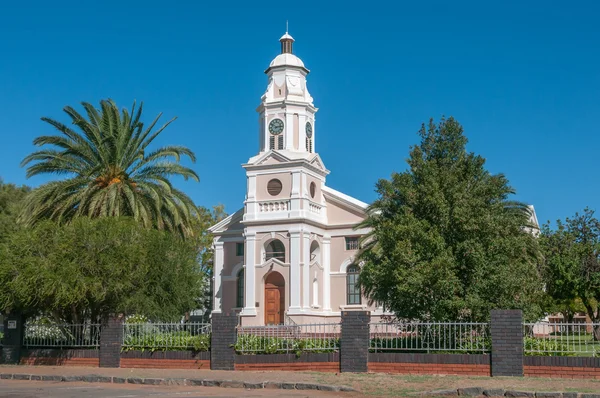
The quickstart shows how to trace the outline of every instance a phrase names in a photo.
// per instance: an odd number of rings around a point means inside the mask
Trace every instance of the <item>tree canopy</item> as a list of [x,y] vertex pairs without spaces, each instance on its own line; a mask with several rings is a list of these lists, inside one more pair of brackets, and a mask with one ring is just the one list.
[[528,318],[534,318],[540,314],[539,302],[542,285],[538,270],[540,260],[539,247],[531,231],[529,208],[524,204],[510,199],[515,192],[504,175],[486,171],[484,158],[466,150],[467,139],[464,135],[462,126],[453,118],[441,120],[437,125],[431,120],[428,126],[423,125],[419,132],[421,143],[411,147],[407,171],[394,172],[389,180],[381,178],[376,185],[378,199],[368,208],[368,217],[359,227],[368,227],[372,231],[363,239],[356,263],[362,266],[359,283],[368,298],[394,312],[398,318],[428,320],[482,320],[489,317],[489,309],[522,308]]
[[99,320],[112,313],[140,313],[154,319],[169,320],[197,307],[202,294],[205,281],[198,264],[198,250],[195,243],[168,232],[145,228],[132,219],[114,217],[96,219],[80,218],[64,226],[51,221],[40,222],[33,228],[21,229],[11,234],[0,248],[0,311],[20,311],[29,316],[43,313],[63,322],[78,323],[86,319]]
[[195,162],[195,154],[184,146],[166,146],[151,150],[150,145],[175,118],[154,130],[160,118],[160,113],[147,127],[142,121],[142,104],[137,109],[135,102],[130,111],[120,110],[112,100],[101,100],[99,109],[88,103],[82,103],[87,119],[70,106],[64,108],[76,130],[56,120],[45,117],[41,119],[58,130],[59,135],[44,135],[36,138],[33,144],[45,148],[28,155],[21,164],[28,166],[27,177],[43,174],[53,174],[67,177],[40,186],[29,195],[21,218],[28,225],[34,225],[43,219],[51,219],[61,223],[70,221],[78,217],[129,216],[149,227],[174,231],[186,236],[191,233],[191,222],[196,217],[195,206],[190,198],[171,184],[170,177],[177,176],[198,180],[198,175],[191,169],[180,164],[180,159],[185,156]]
[[[600,322],[600,312],[598,304],[600,303],[600,222],[594,215],[594,211],[586,207],[583,213],[576,213],[574,217],[568,218],[564,221],[557,220],[556,229],[552,230],[549,223],[544,225],[541,232],[540,243],[545,259],[543,270],[544,280],[547,292],[557,305],[563,308],[560,312],[572,312],[568,306],[580,302],[588,316],[596,323]],[[600,340],[600,328],[596,328],[595,333],[596,340]]]
[[23,200],[29,191],[30,193],[30,188],[26,186],[17,186],[13,184],[4,183],[0,177],[0,243],[4,241],[9,235],[18,229],[17,220],[23,206]]

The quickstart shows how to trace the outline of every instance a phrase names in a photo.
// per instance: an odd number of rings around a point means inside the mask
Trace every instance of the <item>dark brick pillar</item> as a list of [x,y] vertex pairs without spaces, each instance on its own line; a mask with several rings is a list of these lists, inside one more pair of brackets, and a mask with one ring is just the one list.
[[491,325],[490,325],[492,341],[491,372],[491,376],[523,376],[523,339],[522,310],[491,310]]
[[238,323],[238,316],[234,314],[212,313],[211,354],[211,361],[210,365],[212,370],[234,370],[235,366],[235,355],[234,346],[236,342],[237,334],[236,328]]
[[342,311],[342,317],[340,347],[340,366],[341,372],[368,372],[368,354],[370,342],[370,311]]
[[4,328],[4,336],[1,357],[3,364],[18,364],[20,360],[21,347],[23,342],[24,326],[24,317],[20,314],[10,314],[5,316],[3,324]]
[[108,321],[102,324],[100,335],[99,366],[101,367],[120,368],[120,356],[123,339],[123,316],[110,316]]

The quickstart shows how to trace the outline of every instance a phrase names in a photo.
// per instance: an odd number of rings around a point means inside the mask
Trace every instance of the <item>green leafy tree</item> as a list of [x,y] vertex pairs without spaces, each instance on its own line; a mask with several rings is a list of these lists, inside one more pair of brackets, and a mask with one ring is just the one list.
[[[594,217],[594,211],[587,207],[582,214],[576,213],[574,217],[568,218],[564,221],[558,220],[556,230],[551,230],[549,223],[543,226],[540,239],[540,243],[545,259],[544,270],[543,274],[547,293],[558,303],[580,301],[590,319],[596,323],[600,323],[600,311],[598,307],[600,300],[600,221]],[[600,340],[600,326],[594,330],[594,340]]]
[[531,214],[527,206],[509,199],[514,192],[504,175],[487,172],[484,157],[466,151],[467,139],[460,124],[452,118],[444,119],[437,125],[432,121],[420,130],[421,143],[411,148],[407,172],[393,173],[390,180],[380,179],[376,186],[379,197],[368,209],[368,217],[359,227],[371,227],[371,233],[364,238],[356,262],[363,265],[358,282],[369,299],[394,312],[398,318],[426,320],[483,320],[488,318],[490,309],[521,308],[529,318],[536,317],[540,312],[539,302],[542,284],[538,273],[539,249],[529,223]]
[[58,121],[45,117],[41,119],[56,128],[60,134],[40,136],[34,140],[35,146],[46,147],[27,156],[21,164],[28,165],[27,177],[43,174],[63,175],[67,178],[42,185],[29,195],[22,217],[26,224],[33,225],[44,219],[51,219],[63,223],[78,217],[129,216],[149,227],[178,232],[185,236],[191,234],[191,223],[195,216],[195,206],[189,197],[174,187],[169,178],[175,176],[198,180],[198,175],[191,169],[178,163],[183,155],[195,162],[195,154],[184,146],[166,146],[151,150],[149,146],[155,139],[175,118],[153,131],[160,117],[160,113],[147,127],[141,120],[142,106],[136,109],[135,102],[130,112],[125,109],[121,111],[112,100],[102,100],[98,109],[88,103],[82,103],[87,119],[70,106],[63,108],[78,131]]
[[80,218],[66,225],[60,225],[51,221],[40,222],[34,227],[16,231],[0,248],[0,311],[18,311],[28,316],[42,314],[52,316],[55,320],[70,323],[79,323],[87,319],[100,320],[113,313],[144,314],[152,319],[169,320],[175,319],[197,306],[197,299],[203,291],[204,279],[197,262],[198,250],[192,241],[183,239],[171,233],[145,228],[130,218],[106,218],[95,219]]
[[18,216],[22,209],[24,198],[30,190],[30,188],[26,186],[21,186],[19,187],[13,184],[5,184],[0,177],[0,243],[4,241],[7,237],[19,228],[17,221]]

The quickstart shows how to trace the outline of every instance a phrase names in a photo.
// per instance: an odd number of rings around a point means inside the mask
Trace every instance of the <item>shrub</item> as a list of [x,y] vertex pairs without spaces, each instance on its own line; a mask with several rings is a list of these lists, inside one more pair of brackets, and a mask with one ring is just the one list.
[[236,352],[240,354],[261,354],[294,353],[299,356],[302,352],[325,353],[337,352],[339,349],[339,338],[297,338],[267,337],[252,335],[242,335],[238,337],[235,347]]
[[575,354],[569,351],[568,346],[564,344],[557,340],[549,339],[545,339],[529,337],[525,337],[524,341],[524,345],[525,355],[532,356],[572,356]]

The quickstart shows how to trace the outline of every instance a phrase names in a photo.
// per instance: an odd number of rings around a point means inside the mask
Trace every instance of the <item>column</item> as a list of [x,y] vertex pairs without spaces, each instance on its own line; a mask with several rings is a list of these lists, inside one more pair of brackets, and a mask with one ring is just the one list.
[[227,314],[220,313],[213,314],[212,321],[211,346],[211,363],[210,361],[211,370],[234,370],[235,366],[235,351],[233,347],[236,343],[237,333],[236,328],[238,320],[236,314]]
[[21,313],[11,313],[4,316],[4,337],[2,342],[3,346],[1,350],[1,359],[3,364],[20,364],[21,347],[23,342],[24,326],[25,319]]
[[300,271],[300,249],[301,231],[290,231],[290,277],[289,281],[290,301],[289,313],[298,312],[300,309],[300,282],[301,278]]
[[370,311],[342,311],[342,317],[340,347],[340,368],[341,372],[368,372],[368,356],[370,340]]
[[303,279],[302,305],[303,309],[308,310],[310,309],[310,291],[312,284],[310,281],[310,234],[304,231],[303,236],[302,248],[303,256],[303,260],[302,281]]
[[222,297],[222,275],[224,264],[224,252],[223,247],[224,243],[219,241],[215,238],[213,242],[214,246],[214,252],[213,275],[214,282],[213,289],[213,301],[214,305],[212,313],[220,313],[222,310],[222,305],[221,301]]
[[245,231],[245,283],[244,287],[245,301],[245,306],[241,313],[241,315],[255,316],[257,313],[255,305],[256,301],[256,257],[256,233],[253,231]]
[[492,342],[491,365],[491,376],[517,376],[521,377],[524,375],[523,358],[523,323],[521,310],[491,310],[491,321],[490,325]]
[[327,312],[331,312],[331,281],[330,277],[331,271],[331,267],[330,242],[331,244],[330,236],[327,235],[322,238],[322,249],[323,273],[323,311]]
[[120,368],[120,356],[123,339],[123,315],[111,315],[106,322],[101,325],[100,334],[99,361],[99,367]]

